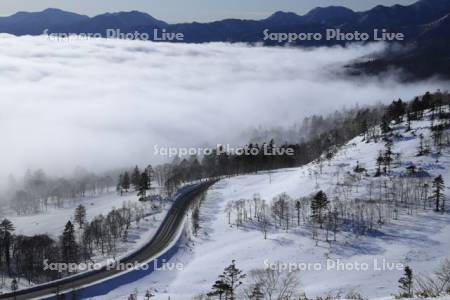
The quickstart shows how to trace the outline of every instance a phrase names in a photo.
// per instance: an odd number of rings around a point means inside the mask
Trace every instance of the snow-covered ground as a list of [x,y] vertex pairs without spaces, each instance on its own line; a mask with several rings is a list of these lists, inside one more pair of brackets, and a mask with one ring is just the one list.
[[124,202],[138,203],[138,199],[135,193],[128,193],[121,196],[114,192],[110,192],[96,196],[90,196],[77,199],[65,203],[64,207],[62,208],[49,207],[47,211],[38,214],[28,215],[15,215],[12,211],[7,217],[12,221],[15,227],[15,234],[31,235],[38,234],[43,234],[47,233],[51,236],[56,237],[62,233],[67,221],[73,220],[75,209],[80,204],[86,207],[86,217],[87,221],[91,221],[95,217],[101,214],[106,214],[114,208],[121,208]]
[[[163,202],[161,206],[155,207],[147,203],[139,202],[135,192],[124,193],[121,197],[115,191],[97,196],[84,197],[65,203],[64,208],[59,208],[49,207],[48,211],[37,214],[31,215],[18,216],[11,213],[8,217],[13,223],[15,227],[15,234],[31,235],[40,234],[47,234],[56,240],[61,235],[66,224],[70,219],[73,223],[75,208],[80,204],[84,205],[86,209],[86,220],[90,221],[101,214],[106,215],[112,210],[121,208],[125,205],[129,206],[136,205],[144,210],[145,217],[138,224],[132,222],[127,234],[127,241],[119,240],[116,246],[116,251],[114,255],[116,259],[126,255],[140,248],[151,239],[160,225],[170,207],[170,203]],[[91,258],[93,262],[103,263],[114,257],[99,254]],[[7,292],[10,286],[10,279],[5,279],[4,285],[0,283],[0,292],[5,291]],[[19,288],[22,289],[30,286],[26,280],[19,280]],[[78,233],[78,226],[75,227]]]
[[[379,150],[384,149],[384,143],[364,143],[361,137],[357,137],[341,148],[330,162],[324,160],[321,173],[317,162],[299,168],[278,170],[274,172],[240,176],[222,180],[214,185],[207,193],[200,210],[200,229],[197,236],[191,236],[184,247],[172,261],[184,264],[183,270],[160,271],[129,285],[112,290],[109,294],[98,299],[125,299],[134,291],[138,291],[138,299],[143,299],[146,289],[154,290],[157,299],[185,300],[209,291],[213,283],[231,261],[236,259],[236,265],[246,273],[254,269],[263,269],[270,263],[279,262],[300,264],[301,269],[308,263],[316,264],[299,273],[301,288],[308,296],[342,293],[356,291],[369,298],[389,297],[398,291],[398,280],[403,274],[402,265],[410,265],[416,274],[432,272],[446,258],[450,256],[450,215],[437,213],[431,209],[414,211],[412,215],[401,213],[398,220],[394,220],[383,226],[376,234],[360,235],[348,232],[339,233],[336,242],[328,243],[322,240],[317,244],[311,239],[311,229],[306,226],[286,230],[270,228],[266,241],[261,231],[250,226],[235,227],[232,215],[232,225],[228,224],[227,206],[233,201],[241,199],[251,199],[256,193],[270,203],[273,197],[285,192],[294,199],[311,195],[321,189],[330,195],[334,195],[337,181],[342,181],[346,172],[352,173],[357,161],[372,175],[354,182],[351,198],[367,194],[369,182],[382,179],[372,177],[376,169],[376,160]],[[439,159],[433,155],[416,157],[420,133],[431,140],[430,121],[412,122],[414,134],[404,131],[404,123],[396,130],[404,137],[394,140],[393,151],[401,154],[400,163],[393,168],[392,173],[398,175],[405,172],[405,168],[412,162],[434,177],[441,173],[446,183],[450,183],[450,149],[445,146]],[[359,267],[367,270],[355,270]],[[450,195],[446,187],[446,195]]]
[[[47,234],[55,238],[62,234],[64,227],[70,219],[73,223],[75,208],[80,204],[86,207],[86,219],[88,222],[101,214],[106,215],[112,210],[120,208],[124,205],[137,205],[144,208],[145,214],[150,216],[141,221],[139,225],[139,230],[131,230],[128,237],[130,242],[136,242],[136,239],[146,239],[141,233],[152,235],[152,231],[156,230],[161,222],[170,206],[169,204],[165,204],[159,209],[155,210],[148,204],[139,202],[135,192],[125,193],[121,196],[114,192],[110,192],[96,196],[86,197],[66,203],[63,208],[58,208],[50,207],[46,212],[30,215],[8,215],[8,219],[12,221],[15,227],[15,234],[31,235],[38,234]],[[136,229],[135,223],[132,229]]]

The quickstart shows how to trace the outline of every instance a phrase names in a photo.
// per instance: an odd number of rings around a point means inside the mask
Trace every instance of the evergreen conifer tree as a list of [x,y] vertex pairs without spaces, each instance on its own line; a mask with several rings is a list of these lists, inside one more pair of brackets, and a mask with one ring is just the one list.
[[135,191],[138,191],[140,186],[141,177],[141,173],[138,166],[135,166],[135,167],[131,176],[131,183]]
[[236,289],[242,284],[242,280],[247,276],[242,271],[237,268],[235,264],[235,260],[233,260],[231,264],[225,268],[223,274],[219,276],[219,278],[212,287],[212,291],[207,296],[219,296],[219,299],[222,299],[222,296],[225,295],[225,299],[236,300]]
[[314,221],[320,224],[320,228],[324,227],[323,226],[323,211],[327,209],[328,208],[328,204],[329,202],[327,196],[323,191],[319,191],[313,198],[311,202],[311,206],[312,216]]
[[404,269],[404,275],[399,279],[399,283],[400,283],[399,287],[402,291],[400,295],[402,297],[408,298],[412,298],[413,296],[413,289],[412,291],[413,285],[413,273],[410,267],[406,266]]
[[63,262],[68,263],[77,262],[78,260],[78,246],[75,239],[75,232],[73,224],[69,221],[68,221],[65,226],[61,240],[61,249]]
[[442,192],[444,188],[444,181],[442,177],[442,175],[440,175],[434,179],[433,184],[434,191],[433,192],[433,196],[435,200],[435,210],[438,211],[445,211],[445,201],[443,192]]

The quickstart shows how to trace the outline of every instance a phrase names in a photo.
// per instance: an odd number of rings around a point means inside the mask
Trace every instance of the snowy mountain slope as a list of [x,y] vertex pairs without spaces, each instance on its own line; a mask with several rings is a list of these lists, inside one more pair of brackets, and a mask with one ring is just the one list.
[[[401,154],[392,164],[391,176],[374,177],[378,152],[386,148],[382,141],[366,143],[360,135],[341,148],[330,161],[315,162],[299,168],[234,177],[222,180],[209,190],[200,208],[200,230],[186,244],[186,248],[178,254],[175,260],[184,264],[183,271],[159,271],[137,282],[113,291],[100,299],[126,299],[133,291],[138,290],[138,299],[142,299],[147,289],[153,289],[157,299],[189,299],[196,294],[208,292],[219,274],[234,258],[238,267],[247,273],[253,269],[263,269],[273,262],[286,263],[301,269],[298,275],[301,281],[301,289],[309,296],[356,291],[369,298],[386,297],[398,292],[398,280],[402,274],[404,265],[410,265],[416,274],[432,272],[449,255],[450,239],[450,215],[434,212],[431,205],[411,211],[399,207],[398,219],[387,220],[385,225],[377,227],[371,234],[361,235],[350,230],[338,232],[336,242],[327,243],[323,236],[317,244],[311,238],[311,228],[307,226],[291,227],[287,231],[281,227],[269,227],[267,239],[263,239],[263,234],[252,221],[236,227],[236,216],[233,211],[228,222],[227,206],[239,199],[250,199],[258,194],[269,203],[275,197],[284,192],[294,199],[308,196],[320,190],[325,191],[331,200],[336,196],[352,199],[359,198],[367,200],[374,195],[377,186],[384,184],[400,184],[407,173],[406,167],[412,164],[430,174],[431,178],[423,178],[424,182],[442,174],[446,183],[450,182],[450,150],[447,146],[443,148],[440,156],[433,154],[417,157],[421,134],[425,135],[425,142],[431,139],[430,120],[411,122],[412,131],[405,132],[406,122],[395,126],[394,133],[402,135],[393,139],[392,152]],[[368,177],[352,172],[357,164],[367,169]],[[367,266],[367,270],[358,270],[358,265]],[[444,193],[450,194],[447,187]],[[294,214],[291,221],[296,222]],[[406,186],[406,192],[412,189]]]

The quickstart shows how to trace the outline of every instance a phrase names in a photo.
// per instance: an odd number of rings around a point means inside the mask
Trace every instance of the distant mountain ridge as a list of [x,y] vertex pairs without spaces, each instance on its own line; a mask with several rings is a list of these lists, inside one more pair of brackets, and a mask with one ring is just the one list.
[[[437,74],[443,74],[450,77],[450,4],[450,0],[421,0],[411,5],[377,6],[367,11],[357,12],[341,6],[318,7],[303,15],[279,11],[266,18],[259,20],[228,19],[206,23],[193,22],[189,23],[169,24],[146,13],[136,11],[107,13],[91,17],[51,8],[40,12],[19,12],[8,17],[0,17],[0,32],[18,35],[40,35],[47,29],[49,33],[94,33],[106,36],[107,29],[116,29],[123,33],[134,33],[135,31],[148,34],[151,40],[155,29],[163,29],[170,33],[183,33],[183,43],[224,42],[261,43],[268,46],[284,45],[278,41],[264,39],[263,31],[267,30],[274,33],[318,33],[325,35],[326,29],[340,29],[343,33],[362,32],[371,32],[375,29],[404,34],[405,40],[401,43],[410,45],[412,50],[404,57],[391,56],[386,59],[369,61],[370,67],[366,63],[359,64],[358,68],[368,69],[372,72],[384,71],[388,65],[396,64],[397,66],[406,67],[421,77]],[[294,41],[289,44],[296,46],[329,46],[345,44],[349,41],[321,39],[321,40]],[[425,60],[429,56],[433,58],[433,65],[426,65]],[[419,68],[415,66],[422,61]],[[416,64],[413,57],[418,58]]]
[[76,23],[89,20],[89,17],[57,9],[50,8],[38,13],[24,12],[18,12],[15,14],[8,17],[0,17],[0,32],[18,35],[37,35],[42,34],[45,29],[57,28],[61,26],[65,26],[67,24]]
[[[319,32],[327,28],[341,28],[347,31],[358,30],[362,31],[377,28],[383,28],[408,33],[411,39],[415,39],[420,32],[420,28],[438,20],[450,13],[450,0],[421,0],[409,6],[396,5],[389,7],[380,5],[364,12],[355,12],[348,8],[340,6],[318,7],[313,9],[304,15],[298,15],[292,12],[285,12],[279,11],[264,19],[258,20],[250,20],[228,19],[206,23],[193,22],[189,23],[169,24],[146,13],[137,11],[110,13],[102,14],[92,17],[50,8],[40,12],[19,12],[8,17],[0,17],[0,32],[18,35],[34,35],[41,34],[45,29],[57,33],[96,33],[105,34],[107,29],[118,29],[124,32],[131,32],[137,30],[150,33],[155,29],[165,29],[170,32],[182,32],[185,36],[185,42],[203,42],[218,41],[241,42],[257,42],[261,41],[263,29],[281,32]],[[322,44],[330,44],[323,40]]]

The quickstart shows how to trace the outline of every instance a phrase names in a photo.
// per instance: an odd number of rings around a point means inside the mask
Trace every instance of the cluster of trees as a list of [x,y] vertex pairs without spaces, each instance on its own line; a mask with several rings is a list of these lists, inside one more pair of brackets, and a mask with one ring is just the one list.
[[431,129],[433,141],[433,144],[436,150],[437,154],[441,154],[442,147],[450,145],[450,137],[448,131],[445,130],[449,128],[450,128],[450,115],[445,115],[445,119],[441,118],[440,117],[439,123],[435,124],[432,124]]
[[[389,139],[392,135],[391,130],[392,132],[391,124],[400,124],[406,118],[407,124],[406,131],[411,131],[411,121],[424,120],[426,112],[430,112],[428,116],[431,122],[431,129],[434,147],[435,146],[438,154],[441,150],[441,149],[444,144],[450,145],[450,138],[448,133],[444,134],[445,130],[450,128],[450,112],[443,109],[450,104],[450,95],[438,92],[434,94],[428,92],[421,97],[416,97],[412,102],[403,102],[400,98],[398,101],[394,101],[386,108],[381,120],[381,129],[384,135],[384,139]],[[431,149],[429,144],[425,143],[423,135],[420,136],[421,142],[418,151],[418,155],[424,155],[429,153]]]
[[[386,139],[385,147],[385,151],[380,151],[376,160],[377,170],[375,175],[376,177],[381,176],[382,172],[385,175],[389,174],[391,170],[392,164],[394,160],[394,154],[392,150],[392,146],[393,144],[391,139]],[[400,153],[395,154],[397,161],[398,161],[400,157]]]
[[[149,300],[155,296],[149,289],[147,289],[144,295],[143,299],[145,300]],[[127,300],[138,300],[138,291],[137,289],[131,294],[130,294]]]
[[[221,149],[215,149],[208,155],[174,159],[171,163],[159,165],[154,169],[150,166],[141,171],[137,168],[122,173],[116,186],[118,192],[123,193],[132,190],[138,192],[140,199],[145,200],[154,180],[170,194],[174,193],[182,183],[213,177],[227,176],[303,165],[321,157],[321,153],[326,153],[326,158],[332,158],[338,147],[359,134],[363,134],[367,141],[380,138],[376,125],[381,122],[381,128],[384,133],[389,133],[391,122],[401,122],[406,114],[408,121],[422,119],[424,110],[431,109],[433,118],[437,117],[448,121],[432,126],[435,145],[440,146],[446,141],[450,142],[448,135],[444,138],[443,131],[450,126],[448,120],[450,114],[442,110],[442,106],[450,103],[450,95],[438,92],[433,94],[428,93],[409,102],[404,102],[400,99],[385,107],[381,105],[338,111],[328,116],[314,116],[303,119],[303,123],[286,130],[282,129],[254,130],[249,138],[251,142],[243,147],[245,154],[222,153]],[[114,183],[111,174],[100,176],[80,171],[73,179],[57,178],[49,178],[42,170],[27,173],[23,184],[19,184],[11,177],[10,190],[11,207],[19,214],[35,213],[47,209],[48,205],[62,206],[65,200],[84,196],[88,193],[95,194],[109,189]],[[293,155],[286,154],[286,149],[293,150]],[[285,154],[266,155],[276,152]],[[422,148],[421,153],[427,150]]]
[[[449,132],[446,130],[450,128],[450,112],[443,112],[443,106],[439,106],[432,109],[432,113],[430,117],[431,123],[431,136],[434,147],[436,151],[436,154],[440,155],[443,147],[450,145],[450,139]],[[417,155],[421,156],[430,154],[432,149],[430,139],[426,139],[423,134],[419,134],[420,142]],[[423,119],[423,113],[414,119]],[[408,118],[408,124],[410,124],[411,118]],[[436,110],[439,112],[434,112]]]
[[10,207],[19,215],[34,214],[47,210],[50,205],[61,209],[67,201],[74,201],[75,199],[89,195],[96,195],[107,192],[114,184],[113,176],[107,175],[97,175],[80,170],[73,178],[54,178],[49,176],[42,170],[33,171],[28,170],[21,182],[17,181],[13,176],[10,176],[8,185],[7,198],[9,198]]
[[402,298],[433,298],[445,295],[450,295],[450,259],[446,259],[431,275],[415,275],[411,267],[405,265],[403,276],[399,280],[399,285],[400,293],[395,295],[397,299]]
[[75,210],[73,221],[68,221],[59,239],[55,240],[45,234],[30,236],[14,235],[14,225],[8,219],[4,219],[0,224],[0,273],[11,278],[24,278],[30,282],[39,283],[57,279],[66,274],[44,268],[44,263],[46,259],[48,264],[55,262],[72,263],[87,262],[95,255],[116,256],[118,241],[126,241],[128,237],[128,231],[132,222],[139,223],[145,215],[145,210],[142,205],[132,204],[124,204],[121,208],[111,210],[106,216],[100,215],[96,217],[90,222],[86,222],[86,208],[80,204]]
[[[331,293],[325,297],[308,298],[305,294],[300,291],[300,283],[297,272],[292,272],[282,271],[278,268],[269,268],[252,270],[248,276],[243,271],[236,267],[234,259],[231,264],[225,268],[223,272],[213,284],[210,292],[198,295],[192,299],[199,300],[211,300],[215,299],[224,300],[244,299],[249,300],[282,299],[292,299],[305,300],[314,299],[319,300],[350,299],[361,300],[366,299],[360,294],[353,291],[348,293],[344,296],[340,293],[334,297]],[[443,263],[431,276],[415,276],[411,267],[405,266],[403,276],[398,280],[400,292],[394,295],[396,299],[407,298],[433,298],[450,294],[450,260],[446,259]],[[248,283],[244,282],[249,279]]]
[[[450,96],[439,92],[434,94],[427,93],[420,98],[416,97],[411,103],[405,103],[400,99],[394,102],[386,109],[386,113],[383,116],[383,121],[381,126],[383,134],[383,138],[386,142],[386,149],[384,153],[380,152],[377,161],[377,177],[381,174],[381,165],[386,175],[392,161],[392,138],[399,138],[398,134],[392,135],[390,125],[392,121],[397,124],[402,123],[405,115],[407,118],[407,126],[406,131],[411,131],[411,120],[423,120],[426,112],[431,122],[431,135],[433,140],[433,144],[436,149],[436,154],[441,154],[442,147],[450,144],[449,132],[447,130],[450,126],[450,111],[443,108],[450,108]],[[444,181],[441,174],[432,181],[433,193],[433,198],[435,202],[435,211],[446,212],[445,203],[445,196],[442,192],[444,188]],[[430,144],[425,138],[423,134],[419,134],[420,141],[417,155],[420,156],[426,155],[431,153],[431,148]],[[409,166],[410,173],[415,173],[415,166]]]
[[80,238],[77,242],[77,253],[72,257],[76,261],[82,260],[87,261],[93,256],[98,254],[116,257],[118,241],[126,242],[128,239],[128,233],[132,222],[136,222],[137,226],[145,216],[145,210],[141,205],[128,203],[124,203],[123,207],[116,209],[112,209],[106,216],[100,215],[92,219],[91,223],[79,218],[78,217],[78,208],[75,214],[75,219],[80,227],[79,234]]
[[121,195],[125,192],[129,192],[130,190],[134,190],[138,194],[139,200],[144,201],[147,199],[147,194],[152,188],[152,184],[154,177],[154,172],[152,167],[153,166],[149,165],[141,172],[138,166],[135,166],[131,174],[127,171],[119,175],[119,179],[117,184],[116,189]]
[[[49,270],[44,270],[44,260],[54,261],[63,256],[61,249],[56,241],[44,234],[32,236],[16,235],[14,233],[15,228],[11,221],[4,219],[0,224],[0,272],[2,276],[26,278],[29,282],[41,282],[56,279],[58,275],[56,272]],[[17,279],[15,283],[17,286]]]
[[317,134],[309,134],[307,139],[301,139],[298,143],[287,142],[277,145],[273,139],[259,143],[250,143],[242,147],[241,153],[229,153],[220,148],[211,150],[210,154],[199,157],[194,155],[187,158],[176,158],[170,163],[155,167],[155,177],[159,184],[164,187],[169,194],[173,193],[180,184],[205,178],[210,178],[224,176],[229,176],[303,165],[321,157],[321,154],[325,152],[328,159],[332,158],[338,147],[359,134],[365,134],[368,138],[378,133],[371,128],[380,121],[383,110],[378,107],[358,108],[340,113],[336,112],[334,116],[328,118],[318,117],[313,118],[308,128]]
[[[236,267],[234,259],[231,264],[223,270],[224,271],[213,284],[210,292],[198,295],[192,299],[199,300],[214,300],[212,299],[227,300],[241,299],[250,300],[289,299],[306,300],[326,300],[345,299],[364,300],[365,298],[357,292],[352,291],[344,295],[340,292],[335,296],[329,294],[325,297],[308,298],[300,289],[300,283],[297,272],[292,272],[282,271],[278,268],[269,268],[252,270],[248,276],[243,271]],[[396,299],[407,298],[433,298],[450,294],[450,260],[446,259],[442,264],[431,276],[415,276],[411,267],[405,266],[403,276],[398,280],[400,292],[394,295]]]
[[420,97],[415,97],[413,101],[405,102],[400,99],[394,101],[386,108],[382,118],[381,126],[384,132],[390,131],[390,123],[398,124],[404,121],[405,116],[407,119],[408,123],[413,120],[422,120],[426,111],[430,111],[432,120],[437,117],[446,118],[448,114],[442,110],[443,107],[450,104],[450,94],[444,93],[439,92],[433,93],[428,92]]
[[359,293],[352,291],[345,294],[340,292],[336,295],[329,294],[324,297],[308,298],[301,289],[298,271],[286,271],[276,267],[251,270],[248,275],[238,268],[234,260],[231,264],[225,268],[223,272],[213,284],[210,292],[198,295],[193,298],[195,300],[212,300],[216,299],[223,300],[232,300],[236,299],[251,300],[269,300],[273,299],[300,300],[330,300],[345,299],[364,300],[365,298]]
[[[180,184],[205,178],[236,175],[303,165],[322,158],[324,152],[326,159],[331,159],[339,147],[355,137],[362,134],[367,142],[374,140],[385,139],[387,150],[379,156],[379,162],[385,172],[389,171],[390,164],[394,158],[390,146],[394,137],[389,138],[391,130],[391,124],[401,122],[406,115],[408,121],[417,120],[423,116],[424,110],[431,109],[433,118],[448,118],[450,114],[443,111],[441,106],[450,104],[450,95],[437,92],[433,94],[428,92],[424,95],[416,98],[410,102],[405,102],[400,99],[387,106],[378,105],[373,107],[357,108],[334,113],[326,117],[320,116],[313,116],[304,119],[303,123],[286,130],[278,128],[266,130],[252,130],[249,144],[243,146],[243,153],[229,153],[222,151],[224,149],[212,149],[211,154],[200,157],[194,155],[187,158],[176,158],[170,163],[155,167],[155,177],[160,186],[164,186],[169,195],[173,193]],[[448,122],[434,125],[433,130],[439,132],[436,136],[438,143],[442,144],[442,130],[450,126]],[[285,150],[291,149],[294,155],[289,155]],[[276,153],[279,155],[267,155],[267,153]],[[380,124],[381,134],[376,125]]]
[[210,292],[196,296],[194,299],[199,300],[210,300],[214,299],[227,300],[243,299],[250,300],[277,299],[305,299],[300,292],[300,283],[297,272],[290,272],[282,271],[276,268],[257,269],[251,271],[248,275],[236,266],[234,259],[231,264],[225,268],[223,272],[213,284]]
[[198,231],[200,228],[200,209],[206,197],[206,193],[202,193],[199,199],[192,204],[191,211],[191,217],[192,225],[191,223],[192,232],[194,236],[197,236]]
[[[237,227],[246,226],[261,230],[265,239],[270,228],[285,230],[301,226],[311,229],[313,238],[319,241],[321,232],[326,241],[336,240],[336,236],[339,231],[350,231],[360,234],[366,234],[378,229],[392,220],[398,220],[400,213],[412,214],[419,210],[434,209],[438,211],[445,211],[445,198],[443,194],[444,185],[442,176],[438,176],[433,180],[428,177],[416,177],[412,176],[375,178],[362,184],[360,178],[347,174],[335,187],[330,198],[325,192],[320,191],[308,197],[294,199],[285,193],[280,194],[270,202],[260,198],[257,194],[251,199],[243,199],[232,201],[227,205],[228,223]],[[363,198],[357,196],[363,184],[365,184],[365,197]]]
[[[340,170],[336,172],[338,180],[331,196],[322,191],[301,199],[292,199],[288,194],[281,194],[269,202],[256,195],[253,199],[243,199],[231,202],[227,208],[229,222],[237,226],[256,225],[266,236],[270,228],[280,228],[286,231],[293,227],[304,226],[312,229],[314,239],[319,240],[321,232],[328,242],[340,230],[351,230],[364,234],[398,217],[402,210],[410,214],[419,209],[446,210],[443,177],[439,176],[433,180],[427,177],[408,176],[402,177],[380,176],[388,173],[399,156],[392,151],[392,141],[399,137],[392,133],[392,124],[399,124],[407,116],[407,131],[411,130],[411,121],[423,119],[425,109],[431,112],[433,144],[440,149],[450,139],[444,135],[450,126],[450,113],[442,108],[450,103],[450,95],[439,93],[428,93],[408,103],[399,100],[386,107],[380,106],[354,109],[335,113],[327,117],[314,116],[305,120],[302,125],[288,131],[278,130],[278,138],[270,137],[267,132],[257,133],[251,143],[245,145],[241,154],[224,152],[219,148],[202,157],[175,158],[172,162],[153,168],[149,166],[142,171],[138,167],[120,174],[116,189],[120,193],[135,191],[141,200],[147,200],[154,181],[164,188],[169,195],[174,193],[182,183],[213,177],[228,176],[302,165],[315,161],[320,171],[313,171],[316,178],[321,174],[324,160],[332,158],[339,147],[358,135],[363,135],[366,141],[384,139],[386,149],[377,156],[377,171],[374,179],[364,183],[368,192],[363,199],[357,197],[361,182],[368,172],[358,163],[352,173],[348,172],[341,177]],[[55,278],[59,275],[51,271],[43,272],[42,263],[45,259],[52,261],[76,262],[89,259],[96,253],[114,255],[118,241],[127,239],[128,230],[132,221],[138,222],[144,215],[142,208],[127,206],[113,210],[105,216],[101,215],[86,223],[86,211],[84,207],[78,206],[73,219],[79,228],[79,235],[74,224],[69,220],[60,239],[56,241],[45,235],[28,236],[14,235],[14,226],[5,219],[0,225],[0,271],[12,277],[26,277],[29,281],[40,282]],[[20,184],[11,177],[9,192],[11,207],[19,214],[30,214],[46,210],[50,204],[60,208],[65,201],[105,192],[114,184],[113,175],[96,175],[81,171],[71,179],[49,177],[41,170],[33,172],[29,171]],[[231,274],[225,273],[216,283],[216,296],[234,299],[225,279]],[[425,155],[431,151],[426,140],[421,136],[419,155]],[[233,273],[237,270],[233,262],[228,271]],[[222,294],[217,292],[219,288],[225,288]],[[381,136],[376,125],[380,123]],[[291,156],[287,150],[294,151]],[[278,153],[273,156],[266,153]],[[198,216],[198,209],[193,214]]]
[[372,107],[362,108],[357,107],[349,110],[336,111],[328,116],[314,115],[306,118],[299,124],[295,124],[288,129],[278,128],[261,129],[261,128],[251,130],[248,134],[251,143],[261,144],[272,139],[278,144],[290,143],[295,144],[302,144],[303,142],[315,139],[320,136],[331,134],[342,129],[347,134],[351,135],[359,131],[356,135],[363,133],[366,140],[379,138],[375,126],[381,123],[381,129],[385,132],[390,131],[390,123],[398,124],[403,121],[406,116],[408,122],[423,119],[425,111],[430,110],[432,119],[438,118],[448,118],[449,113],[442,110],[442,107],[450,104],[450,94],[438,91],[434,93],[427,92],[421,96],[415,97],[413,101],[406,102],[401,99],[394,101],[389,106],[377,105]]
[[419,144],[417,156],[422,156],[431,153],[431,145],[429,139],[425,138],[423,134],[421,133],[419,136]]
[[[346,132],[363,129],[368,131],[367,136],[371,136],[372,132],[371,127],[377,125],[380,121],[385,109],[384,105],[377,104],[373,106],[361,108],[357,106],[351,109],[344,109],[325,116],[321,115],[314,115],[306,117],[299,123],[297,123],[288,128],[282,128],[278,127],[265,129],[261,128],[251,129],[246,136],[250,143],[257,144],[261,144],[273,139],[276,144],[282,144],[286,143],[299,144],[317,138],[318,136],[332,132],[337,128],[347,128]],[[357,123],[351,124],[351,121],[357,121]]]

